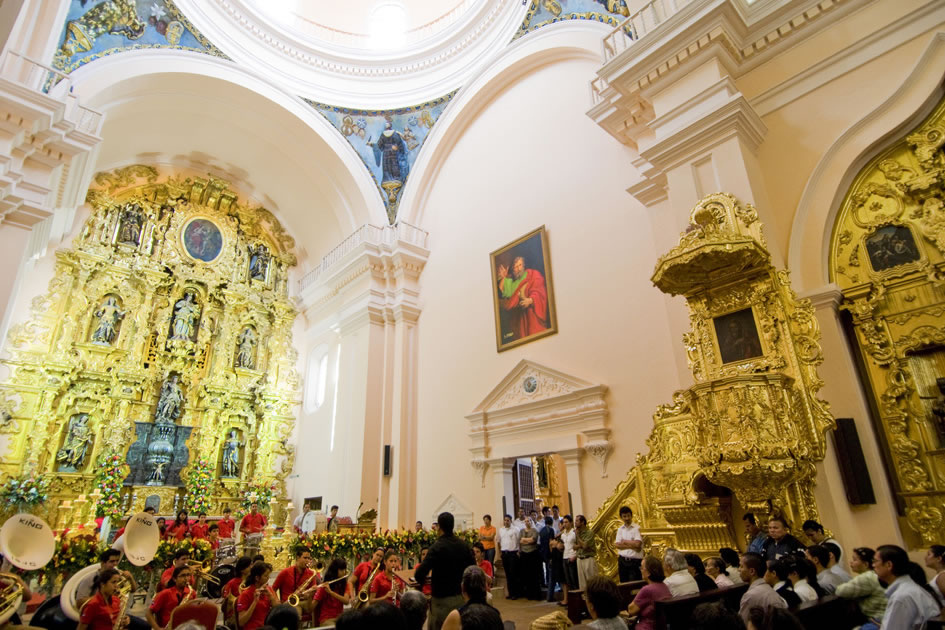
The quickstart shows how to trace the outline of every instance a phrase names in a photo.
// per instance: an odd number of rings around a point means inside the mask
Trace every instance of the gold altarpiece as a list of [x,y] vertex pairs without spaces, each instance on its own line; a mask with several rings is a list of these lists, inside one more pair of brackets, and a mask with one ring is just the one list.
[[[0,388],[4,422],[0,430],[8,445],[0,463],[3,476],[38,473],[52,476],[51,496],[43,516],[56,525],[60,501],[93,491],[98,458],[105,452],[128,456],[139,432],[164,422],[187,430],[185,465],[175,477],[184,480],[197,459],[208,461],[212,472],[211,514],[238,503],[246,484],[276,484],[273,518],[286,508],[284,480],[293,467],[295,452],[287,442],[293,426],[299,386],[291,330],[297,312],[287,294],[288,269],[296,264],[293,241],[269,210],[242,204],[226,182],[211,178],[160,177],[154,167],[134,166],[98,175],[86,198],[92,212],[71,247],[55,252],[55,270],[47,292],[33,300],[29,320],[11,327],[6,363],[12,375]],[[146,495],[161,497],[160,513],[170,513],[178,484],[159,484],[166,471],[155,448],[151,482],[135,485],[136,504],[127,509],[143,510]]]
[[796,524],[818,515],[813,489],[816,463],[825,457],[825,432],[835,426],[827,404],[815,396],[822,385],[815,368],[822,362],[819,328],[810,301],[797,298],[790,285],[788,272],[774,268],[755,209],[728,194],[716,193],[703,198],[691,212],[689,225],[676,247],[660,258],[651,281],[663,292],[686,297],[692,329],[683,338],[695,385],[674,393],[672,403],[660,406],[654,415],[654,427],[646,443],[649,448],[600,508],[591,525],[598,538],[598,561],[605,572],[616,573],[615,531],[619,525],[619,507],[629,504],[649,546],[657,553],[668,546],[713,556],[720,547],[743,547],[736,543],[733,508],[754,512],[760,519],[777,512]]
[[941,103],[921,124],[871,160],[856,176],[840,207],[831,239],[830,277],[843,291],[842,309],[849,311],[863,375],[871,400],[873,422],[883,450],[886,467],[896,499],[902,533],[911,549],[941,542],[945,532],[945,381],[936,382],[945,376],[945,201],[943,195],[945,160],[945,102]]

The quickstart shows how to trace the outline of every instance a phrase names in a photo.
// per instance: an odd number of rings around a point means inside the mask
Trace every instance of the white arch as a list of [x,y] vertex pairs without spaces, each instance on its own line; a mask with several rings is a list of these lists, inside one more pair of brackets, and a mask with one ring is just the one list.
[[[148,49],[122,52],[85,65],[71,74],[74,91],[88,106],[106,112],[106,124],[109,109],[121,106],[121,99],[110,99],[110,94],[124,82],[143,77],[153,79],[156,90],[173,89],[173,83],[166,78],[176,76],[190,76],[221,81],[264,98],[273,105],[273,116],[288,114],[312,131],[312,151],[325,162],[319,165],[324,174],[321,182],[336,195],[331,201],[340,227],[348,233],[365,223],[385,224],[386,212],[373,178],[353,148],[328,121],[303,100],[263,77],[239,67],[229,61],[204,54],[185,51]],[[292,136],[291,141],[304,143],[307,138]],[[205,96],[211,100],[215,96],[210,93]],[[62,84],[53,90],[66,87]]]
[[832,230],[843,199],[853,180],[866,163],[881,150],[921,121],[944,96],[943,79],[945,75],[945,33],[939,32],[934,35],[912,71],[888,99],[862,119],[853,124],[831,145],[813,171],[802,194],[792,225],[787,262],[796,288],[800,293],[817,289],[829,283],[829,255]]
[[[574,20],[547,26],[518,40],[502,52],[498,57],[455,96],[432,130],[412,169],[399,206],[398,219],[421,227],[424,217],[426,200],[433,187],[438,173],[461,136],[482,110],[486,108],[498,95],[524,76],[550,64],[573,59],[587,59],[600,64],[602,60],[602,38],[611,28],[597,22]],[[590,106],[590,88],[588,88],[588,106]]]

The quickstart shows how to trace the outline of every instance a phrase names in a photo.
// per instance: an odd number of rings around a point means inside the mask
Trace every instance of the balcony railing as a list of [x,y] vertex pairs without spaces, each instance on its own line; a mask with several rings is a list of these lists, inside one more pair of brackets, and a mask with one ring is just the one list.
[[317,266],[305,274],[299,281],[299,288],[300,292],[315,283],[320,275],[339,262],[348,254],[363,244],[392,247],[397,242],[403,242],[420,247],[426,247],[428,236],[428,232],[405,222],[399,222],[395,225],[380,227],[368,224],[363,225],[325,255]]

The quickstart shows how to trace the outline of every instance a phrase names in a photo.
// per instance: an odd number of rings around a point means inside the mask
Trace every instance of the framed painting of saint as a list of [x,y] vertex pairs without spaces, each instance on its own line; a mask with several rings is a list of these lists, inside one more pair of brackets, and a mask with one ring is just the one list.
[[196,260],[206,263],[214,261],[221,254],[223,247],[223,236],[219,227],[211,220],[200,217],[196,217],[189,220],[184,226],[181,232],[181,239],[183,247],[188,256]]
[[887,225],[878,229],[867,237],[865,241],[870,264],[874,271],[878,272],[919,260],[920,254],[914,238],[909,228],[901,225]]
[[746,308],[741,310],[716,317],[713,320],[720,357],[723,364],[735,363],[763,356],[763,351],[752,309]]
[[503,351],[557,332],[557,325],[547,236],[544,226],[490,253],[492,289],[494,301],[497,351]]

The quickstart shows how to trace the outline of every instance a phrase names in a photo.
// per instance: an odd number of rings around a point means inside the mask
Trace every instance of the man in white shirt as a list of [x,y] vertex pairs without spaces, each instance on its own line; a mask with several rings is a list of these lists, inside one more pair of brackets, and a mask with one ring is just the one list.
[[830,542],[826,542],[821,545],[827,549],[830,559],[828,567],[832,572],[837,574],[842,580],[844,582],[851,580],[852,576],[846,571],[845,571],[840,562],[842,552],[839,546]]
[[643,557],[642,549],[643,543],[639,525],[632,523],[632,510],[627,506],[622,506],[618,512],[623,523],[616,532],[615,546],[618,550],[618,564],[619,582],[623,583],[642,580],[641,566]]
[[518,572],[519,540],[520,530],[513,525],[511,515],[505,514],[503,526],[498,529],[496,543],[500,552],[506,577],[506,599],[515,600],[520,596],[521,588]]
[[884,629],[909,630],[920,630],[926,627],[928,621],[939,616],[941,610],[937,603],[929,593],[911,579],[908,574],[909,558],[906,550],[894,545],[882,545],[877,550],[873,565],[873,569],[878,578],[889,585],[886,591],[887,605],[880,627]]
[[526,516],[524,508],[519,507],[517,513],[517,517],[512,521],[512,525],[521,531],[521,530],[525,529],[525,520]]
[[677,597],[695,594],[699,592],[698,586],[694,578],[688,571],[688,564],[683,553],[673,548],[667,548],[664,555],[663,563],[666,577],[664,583],[669,589],[673,597]]
[[310,534],[315,528],[315,514],[310,512],[310,505],[306,503],[303,504],[302,513],[294,519],[293,526],[298,534]]
[[558,536],[561,532],[561,518],[558,505],[554,505],[551,509],[552,513],[552,526],[555,532],[555,536]]

